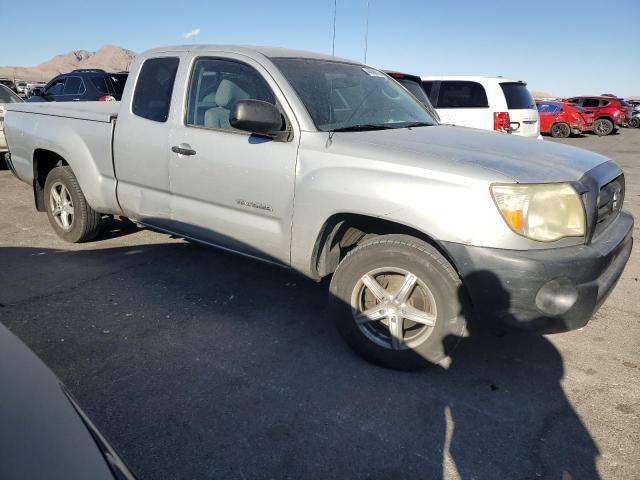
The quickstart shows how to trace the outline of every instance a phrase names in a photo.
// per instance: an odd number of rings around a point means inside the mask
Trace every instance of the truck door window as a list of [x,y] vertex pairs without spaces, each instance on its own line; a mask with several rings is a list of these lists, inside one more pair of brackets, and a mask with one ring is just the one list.
[[179,59],[174,57],[160,57],[156,58],[147,59],[142,66],[136,85],[133,98],[132,112],[136,115],[157,122],[167,122],[175,78],[179,62]]
[[276,105],[275,97],[264,79],[255,69],[241,62],[214,58],[199,58],[194,64],[190,81],[188,99],[188,107],[186,117],[186,125],[227,130],[235,130],[230,126],[229,115],[231,110],[237,101],[251,99],[264,101]]

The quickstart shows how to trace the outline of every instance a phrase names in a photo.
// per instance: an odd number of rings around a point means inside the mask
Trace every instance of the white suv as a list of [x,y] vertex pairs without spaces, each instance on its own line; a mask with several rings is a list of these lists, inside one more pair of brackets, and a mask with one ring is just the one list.
[[488,130],[507,132],[516,135],[541,139],[538,111],[534,100],[523,81],[507,79],[500,77],[461,76],[421,76],[424,88],[443,123]]

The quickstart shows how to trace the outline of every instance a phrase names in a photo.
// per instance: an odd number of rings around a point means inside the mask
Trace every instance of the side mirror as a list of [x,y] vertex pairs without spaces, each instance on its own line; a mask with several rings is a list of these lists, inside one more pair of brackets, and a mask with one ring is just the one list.
[[39,88],[35,88],[31,90],[30,95],[33,96],[43,96],[44,92],[43,89]]
[[261,135],[275,135],[279,133],[282,127],[282,115],[275,105],[267,102],[256,100],[239,100],[234,106],[230,113],[229,119],[231,126],[237,129]]

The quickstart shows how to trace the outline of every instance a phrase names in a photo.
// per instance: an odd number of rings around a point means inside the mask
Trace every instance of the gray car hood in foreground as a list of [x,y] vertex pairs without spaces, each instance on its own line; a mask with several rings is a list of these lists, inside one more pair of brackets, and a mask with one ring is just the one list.
[[390,153],[391,160],[403,163],[410,158],[422,157],[426,163],[433,162],[460,163],[472,165],[500,174],[498,181],[504,177],[520,183],[539,183],[572,181],[579,180],[584,173],[605,162],[610,161],[607,157],[585,150],[551,142],[514,136],[507,134],[460,127],[441,125],[437,126],[361,132],[344,134],[336,133],[336,140],[340,136],[338,144],[351,143],[360,145],[362,149],[371,151],[377,149]]
[[59,381],[41,360],[4,327],[0,324],[0,422],[0,479],[99,480],[113,480],[113,475],[91,434],[65,394]]

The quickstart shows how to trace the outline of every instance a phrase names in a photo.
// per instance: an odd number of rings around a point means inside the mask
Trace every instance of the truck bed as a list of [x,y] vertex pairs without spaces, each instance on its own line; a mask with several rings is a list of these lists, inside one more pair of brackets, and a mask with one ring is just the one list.
[[42,184],[42,179],[35,177],[41,166],[59,157],[71,167],[90,206],[103,213],[120,214],[120,209],[116,195],[116,176],[114,170],[112,151],[112,137],[120,102],[53,102],[51,103],[35,103],[11,104],[5,116],[5,132],[11,156],[11,162],[14,172],[18,178],[31,185],[35,180]]
[[44,115],[108,123],[116,118],[120,107],[120,102],[52,102],[48,103],[21,103],[11,104],[7,110],[19,112]]

